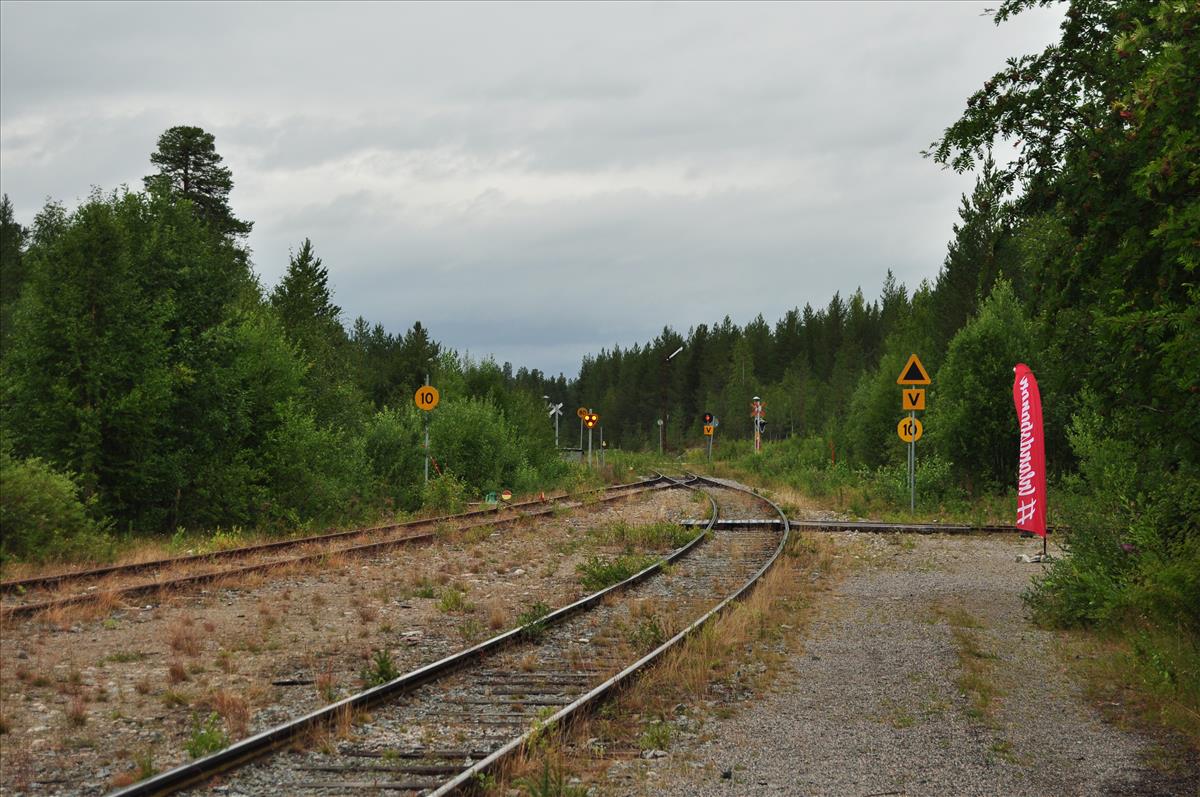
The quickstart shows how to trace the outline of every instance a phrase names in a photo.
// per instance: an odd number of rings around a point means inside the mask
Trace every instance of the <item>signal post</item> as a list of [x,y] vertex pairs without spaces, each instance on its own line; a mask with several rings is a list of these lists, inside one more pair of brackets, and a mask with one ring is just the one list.
[[703,432],[707,439],[707,450],[708,460],[711,464],[712,458],[713,437],[715,436],[715,430],[719,423],[716,417],[711,413],[705,412],[702,417],[703,421]]
[[902,388],[902,409],[907,410],[909,414],[906,418],[902,417],[897,426],[897,432],[900,439],[908,444],[908,477],[910,492],[910,512],[915,512],[915,445],[923,433],[923,424],[916,417],[916,410],[926,410],[926,390],[913,385],[928,385],[932,382],[917,355],[913,352],[896,381]]
[[598,424],[601,416],[588,408],[581,417],[582,422],[588,431],[588,453],[587,458],[588,466],[591,467],[592,463],[592,431]]
[[762,445],[762,433],[765,428],[766,423],[765,418],[765,402],[761,400],[759,396],[754,396],[752,402],[752,410],[751,414],[754,427],[754,449],[756,454],[761,453]]

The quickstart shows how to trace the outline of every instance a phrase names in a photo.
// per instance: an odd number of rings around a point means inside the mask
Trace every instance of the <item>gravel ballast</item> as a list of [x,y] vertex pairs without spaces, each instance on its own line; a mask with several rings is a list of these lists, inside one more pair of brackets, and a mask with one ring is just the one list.
[[1156,788],[1157,774],[1144,764],[1144,740],[1104,723],[1064,668],[1055,651],[1055,636],[1028,623],[1020,596],[1042,565],[1016,562],[1017,554],[1040,552],[1040,542],[1015,537],[884,536],[841,534],[833,536],[852,568],[840,585],[819,596],[803,643],[777,678],[775,691],[756,701],[741,704],[731,718],[709,717],[700,734],[683,734],[666,757],[614,766],[598,793],[701,796],[710,795],[1099,795],[1179,793]]

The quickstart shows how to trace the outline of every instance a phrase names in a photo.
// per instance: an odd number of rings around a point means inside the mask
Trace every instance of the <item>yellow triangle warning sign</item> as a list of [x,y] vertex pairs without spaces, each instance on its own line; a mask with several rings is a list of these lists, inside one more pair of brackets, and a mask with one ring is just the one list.
[[914,384],[927,385],[931,383],[931,379],[916,354],[914,353],[910,357],[896,381],[899,384]]

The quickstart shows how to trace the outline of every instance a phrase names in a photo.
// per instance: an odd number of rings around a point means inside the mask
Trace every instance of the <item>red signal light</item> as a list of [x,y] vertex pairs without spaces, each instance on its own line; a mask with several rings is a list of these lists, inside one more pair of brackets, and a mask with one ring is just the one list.
[[711,425],[713,421],[714,417],[712,413],[704,413],[703,418],[704,425]]

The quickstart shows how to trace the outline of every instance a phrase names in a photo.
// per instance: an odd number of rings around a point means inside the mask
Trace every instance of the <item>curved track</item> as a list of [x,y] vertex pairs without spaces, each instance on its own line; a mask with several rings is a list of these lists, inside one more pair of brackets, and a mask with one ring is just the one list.
[[[657,474],[648,479],[582,494],[558,496],[544,501],[527,501],[496,509],[483,509],[470,512],[240,547],[223,551],[60,573],[41,577],[0,582],[0,592],[5,598],[0,614],[4,618],[27,616],[54,609],[88,603],[101,599],[111,600],[144,595],[282,567],[319,561],[330,556],[355,556],[375,553],[384,549],[436,540],[437,528],[450,523],[460,530],[482,526],[497,526],[553,512],[556,507],[599,493],[601,501],[615,500],[670,485],[666,478]],[[236,565],[239,560],[256,560],[251,564]],[[220,564],[218,568],[204,569],[208,564]]]
[[115,793],[122,796],[167,794],[201,784],[220,772],[230,792],[324,795],[370,790],[377,793],[439,795],[461,792],[551,724],[567,721],[657,659],[752,587],[780,556],[789,534],[784,514],[766,499],[715,481],[690,477],[685,485],[708,493],[713,520],[761,517],[765,509],[779,516],[778,525],[705,531],[667,558],[623,582],[479,645],[240,742],[211,755]]

